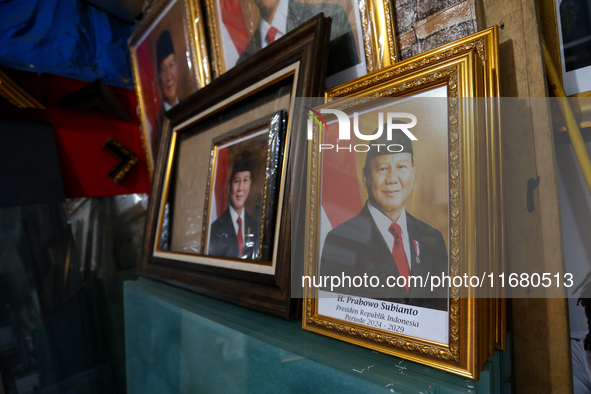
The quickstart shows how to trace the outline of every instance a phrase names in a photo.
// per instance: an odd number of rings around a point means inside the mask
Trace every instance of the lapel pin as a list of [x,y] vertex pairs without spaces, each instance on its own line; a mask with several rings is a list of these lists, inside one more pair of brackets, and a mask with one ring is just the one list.
[[414,240],[413,239],[414,250],[415,248],[416,262],[417,264],[420,263],[420,257],[419,259],[420,251],[419,245],[418,241]]

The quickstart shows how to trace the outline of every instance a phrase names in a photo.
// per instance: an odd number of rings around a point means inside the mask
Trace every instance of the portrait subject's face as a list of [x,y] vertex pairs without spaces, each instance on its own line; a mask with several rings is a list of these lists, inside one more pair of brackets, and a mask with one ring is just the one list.
[[371,160],[369,175],[364,170],[363,177],[364,182],[369,194],[370,200],[374,206],[393,220],[397,220],[404,207],[405,203],[411,192],[413,186],[416,169],[412,161],[412,155],[409,153],[397,153],[378,156]]
[[250,190],[251,180],[251,175],[249,171],[236,172],[230,181],[230,200],[233,207],[239,214],[243,208],[248,196]]
[[163,98],[165,101],[174,106],[177,97],[178,77],[178,69],[175,55],[171,54],[163,60],[160,65],[159,78],[159,84],[162,92]]

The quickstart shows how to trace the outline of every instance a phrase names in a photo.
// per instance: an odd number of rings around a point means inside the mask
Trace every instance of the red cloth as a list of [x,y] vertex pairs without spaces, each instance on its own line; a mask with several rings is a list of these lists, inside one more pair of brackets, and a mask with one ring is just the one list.
[[392,255],[394,259],[400,275],[406,278],[405,287],[408,294],[409,291],[409,286],[408,281],[410,273],[410,269],[404,248],[404,246],[401,235],[401,227],[396,223],[392,223],[389,228],[389,232],[394,236],[394,245],[392,251]]
[[[161,104],[158,92],[157,81],[158,81],[151,66],[139,67],[139,77],[141,82],[143,101],[145,107],[146,115],[149,121],[150,125],[154,125],[161,109]],[[142,44],[137,47],[136,50],[138,64],[148,65],[152,64],[146,39]]]
[[242,257],[243,253],[243,242],[242,225],[242,221],[240,217],[239,216],[237,220],[239,228],[237,236],[238,247],[239,251],[239,256]]
[[269,28],[269,29],[266,36],[267,41],[270,45],[275,40],[278,30],[274,27],[273,26]]
[[[336,146],[339,142],[338,137],[338,121],[328,125],[329,129],[324,132],[323,144],[333,144],[335,148],[322,151],[322,205],[333,229],[358,214],[362,207],[358,181],[357,176],[356,154],[351,148],[351,152],[345,149],[337,151]],[[342,145],[347,146],[351,144],[349,140],[347,143]]]
[[[53,124],[66,198],[109,196],[136,193],[148,193],[150,189],[150,181],[137,113],[137,98],[134,90],[115,87],[109,88],[134,118],[133,123],[109,118],[98,112],[78,112],[58,106],[56,102],[90,83],[54,75],[4,69],[4,71],[18,84],[45,106],[47,110],[27,109],[18,109],[7,102],[0,100],[0,116],[7,119],[23,119],[48,121]],[[136,166],[120,184],[116,184],[108,177],[108,173],[118,162],[116,158],[103,149],[103,145],[111,136],[125,146],[139,158],[139,162]]]
[[220,217],[225,210],[227,205],[226,200],[226,193],[228,162],[228,148],[223,148],[225,149],[218,150],[218,159],[215,176],[216,176],[214,187],[215,192],[216,212],[216,217]]
[[240,56],[249,42],[249,40],[242,16],[242,11],[240,7],[239,0],[220,0],[220,7],[222,20]]

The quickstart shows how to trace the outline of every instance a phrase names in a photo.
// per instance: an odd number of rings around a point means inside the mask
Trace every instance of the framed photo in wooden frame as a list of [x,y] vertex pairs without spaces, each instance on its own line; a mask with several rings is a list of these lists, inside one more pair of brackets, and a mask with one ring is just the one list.
[[[480,54],[487,50],[485,39],[496,33],[494,29],[477,37],[471,37],[405,61],[326,92],[326,104],[313,109],[325,117],[326,125],[313,124],[313,136],[308,149],[308,197],[306,223],[303,328],[308,330],[475,379],[498,340],[504,336],[498,322],[499,302],[470,288],[460,288],[452,283],[447,292],[399,284],[385,287],[389,279],[411,279],[429,281],[430,275],[447,276],[470,275],[503,266],[502,241],[493,242],[488,234],[503,228],[502,210],[493,227],[487,201],[502,200],[499,187],[490,188],[491,182],[499,182],[501,171],[490,166],[498,160],[498,107],[484,95],[498,92],[488,78],[499,70],[492,65],[484,65]],[[336,144],[349,143],[341,132],[342,119],[332,116],[335,110],[345,113],[355,134],[350,141],[351,150],[334,148]],[[387,134],[396,151],[374,150],[392,146],[378,138],[368,150],[370,135]],[[383,123],[409,124],[419,141]],[[378,280],[367,285],[346,282],[346,278],[365,278]],[[324,279],[342,278],[337,288]],[[344,183],[347,194],[334,192]],[[391,114],[402,121],[392,123]],[[493,35],[490,45],[496,45]]]
[[355,0],[330,0],[326,1],[306,0],[276,0],[264,2],[250,0],[239,2],[228,0],[207,0],[206,4],[209,30],[213,55],[212,64],[213,76],[219,76],[294,28],[320,12],[332,19],[331,40],[328,57],[327,86],[332,87],[394,63],[397,59],[397,49],[394,25],[393,7],[390,0],[372,0],[367,2]]
[[[142,275],[264,312],[288,318],[298,315],[298,304],[291,297],[290,246],[291,218],[292,189],[301,190],[304,180],[289,176],[294,160],[305,154],[306,138],[295,132],[305,120],[303,115],[294,112],[293,97],[300,96],[319,97],[323,90],[330,21],[322,15],[318,15],[277,41],[279,45],[266,48],[208,85],[169,112],[162,147],[163,154],[157,165],[149,207],[141,269]],[[227,226],[217,220],[222,218],[231,218]],[[221,248],[215,242],[226,243]],[[226,255],[231,248],[235,253]]]
[[204,24],[198,0],[159,0],[151,8],[150,12],[135,30],[129,40],[130,50],[134,72],[134,79],[140,112],[145,151],[149,169],[151,175],[156,160],[166,112],[187,97],[210,82],[209,63],[205,38]]
[[202,250],[205,255],[271,262],[273,248],[276,196],[285,139],[286,118],[285,111],[281,110],[213,139],[209,174],[208,178],[202,236]]

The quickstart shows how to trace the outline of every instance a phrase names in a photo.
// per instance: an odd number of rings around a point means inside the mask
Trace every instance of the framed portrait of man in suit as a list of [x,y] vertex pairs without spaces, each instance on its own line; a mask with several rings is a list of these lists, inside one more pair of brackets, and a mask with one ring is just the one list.
[[272,214],[275,203],[281,152],[283,146],[286,118],[283,110],[224,134],[214,140],[212,146],[206,206],[206,215],[204,216],[203,249],[206,255],[270,262],[273,248],[274,215]]
[[130,50],[134,71],[134,75],[142,128],[142,133],[148,166],[151,174],[157,157],[166,112],[210,81],[204,30],[199,3],[193,0],[161,0],[156,2],[129,39]]
[[392,7],[389,0],[375,0],[368,2],[352,0],[207,0],[208,18],[214,58],[212,62],[214,75],[219,75],[239,64],[259,50],[280,40],[285,34],[319,13],[332,19],[327,69],[327,86],[331,87],[356,78],[397,60],[396,40],[394,35]]
[[491,327],[499,327],[493,285],[477,287],[476,276],[503,266],[502,237],[491,236],[503,228],[503,217],[489,212],[491,200],[502,206],[502,196],[495,185],[501,175],[496,148],[499,138],[495,101],[483,96],[499,94],[489,78],[495,55],[485,67],[482,54],[495,44],[495,29],[404,61],[346,85],[327,91],[324,103],[308,110],[308,178],[302,275],[292,282],[292,287],[303,289],[304,305],[303,328],[308,330],[475,379],[494,348],[498,335]]
[[299,132],[305,120],[295,104],[295,97],[319,97],[324,88],[324,73],[320,68],[325,64],[329,33],[329,20],[320,14],[284,36],[289,45],[265,48],[218,78],[170,110],[168,124],[162,145],[166,153],[159,158],[152,188],[141,267],[142,275],[266,313],[288,318],[296,317],[300,311],[300,301],[292,298],[289,290],[291,283],[291,206],[299,195],[304,179],[291,176],[291,168],[296,159],[304,156],[306,145],[304,136]]
[[[374,280],[375,287],[370,284],[357,287],[357,283],[334,283],[322,286],[317,303],[319,312],[346,320],[356,318],[338,305],[342,304],[328,293],[382,300],[388,308],[411,307],[409,325],[397,324],[396,317],[405,320],[402,314],[380,324],[385,329],[436,342],[447,344],[449,335],[449,294],[447,288],[415,285],[410,278],[415,278],[418,282],[428,280],[429,275],[450,275],[449,254],[450,232],[448,216],[449,206],[447,122],[447,93],[445,87],[435,87],[413,95],[411,100],[377,100],[371,105],[348,113],[352,139],[344,144],[339,134],[341,122],[336,118],[325,115],[328,128],[323,132],[319,237],[319,277],[351,278],[368,276]],[[382,132],[379,138],[365,141],[366,135],[376,135]],[[420,329],[428,324],[430,330]],[[380,313],[382,303],[375,312]]]

